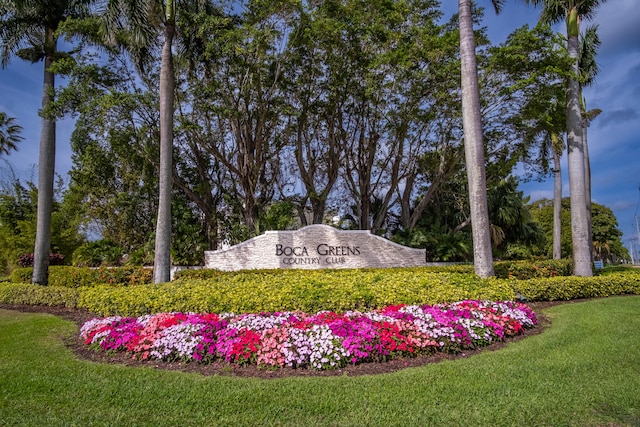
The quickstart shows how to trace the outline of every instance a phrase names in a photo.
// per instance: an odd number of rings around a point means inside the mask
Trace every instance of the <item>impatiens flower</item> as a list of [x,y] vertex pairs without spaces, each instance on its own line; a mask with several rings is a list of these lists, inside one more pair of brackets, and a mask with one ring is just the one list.
[[521,333],[537,324],[535,313],[523,303],[467,300],[451,304],[423,305],[395,305],[368,312],[348,311],[342,314],[326,311],[313,314],[290,312],[233,314],[160,313],[136,318],[114,316],[101,319],[91,319],[82,326],[80,334],[85,344],[109,351],[128,351],[134,358],[143,359],[178,360],[206,363],[222,360],[232,363],[277,367],[308,367],[314,369],[337,369],[347,364],[389,360],[395,357],[412,357],[437,351],[456,352],[479,347]]

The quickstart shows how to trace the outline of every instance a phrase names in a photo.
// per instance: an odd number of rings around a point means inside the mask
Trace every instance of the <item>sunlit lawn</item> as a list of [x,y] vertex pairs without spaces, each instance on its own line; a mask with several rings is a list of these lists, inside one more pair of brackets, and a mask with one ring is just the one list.
[[555,426],[640,425],[640,296],[608,298],[553,307],[544,312],[552,319],[552,325],[541,334],[513,343],[498,351],[486,352],[470,358],[444,362],[377,376],[343,377],[302,377],[266,380],[222,376],[212,377],[146,368],[136,368],[93,363],[77,359],[63,344],[62,337],[78,334],[77,325],[50,315],[20,313],[0,309],[0,425],[76,426],[197,426],[289,425],[294,426],[473,426],[534,425]]

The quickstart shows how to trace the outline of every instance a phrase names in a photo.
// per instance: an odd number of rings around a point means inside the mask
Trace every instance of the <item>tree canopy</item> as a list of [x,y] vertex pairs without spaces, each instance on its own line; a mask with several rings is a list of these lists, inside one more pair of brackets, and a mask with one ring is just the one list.
[[[188,2],[173,2],[178,8],[169,21],[176,41],[173,51],[172,163],[166,170],[160,163],[162,54],[158,47],[165,27],[154,21],[144,28],[155,42],[145,47],[136,43],[135,23],[112,14],[110,37],[105,39],[95,18],[64,22],[60,34],[84,32],[71,56],[56,59],[50,70],[66,77],[67,85],[59,89],[46,114],[56,117],[72,114],[77,118],[72,140],[73,162],[67,196],[83,219],[83,227],[104,240],[103,247],[129,255],[130,262],[149,262],[153,259],[161,171],[171,179],[171,257],[173,263],[200,263],[203,251],[234,244],[273,228],[293,228],[313,223],[330,223],[343,228],[365,229],[409,245],[426,247],[433,260],[469,260],[471,253],[471,210],[467,195],[468,183],[463,141],[460,35],[456,17],[444,18],[436,0],[403,0],[394,2],[354,0],[310,2],[248,0],[232,8],[222,4],[200,9]],[[520,164],[533,174],[549,174],[550,134],[560,132],[562,88],[567,76],[568,56],[549,26],[517,28],[502,45],[490,45],[483,28],[474,32],[492,250],[499,257],[535,256],[543,234],[530,215],[513,173]],[[480,24],[483,11],[472,8],[472,20]]]

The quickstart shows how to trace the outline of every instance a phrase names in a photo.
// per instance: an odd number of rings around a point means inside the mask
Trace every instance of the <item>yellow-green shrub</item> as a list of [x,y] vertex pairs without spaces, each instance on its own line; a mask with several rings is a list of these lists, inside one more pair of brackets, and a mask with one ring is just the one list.
[[177,271],[174,276],[174,280],[189,280],[198,279],[202,280],[213,279],[221,275],[227,274],[231,274],[231,273],[213,269],[202,268],[204,269],[189,269]]
[[[167,311],[206,312],[249,312],[295,310],[314,312],[322,310],[344,311],[349,310],[367,310],[395,304],[430,304],[468,299],[512,300],[520,293],[529,301],[562,300],[624,294],[640,294],[640,270],[634,269],[610,272],[591,278],[569,277],[534,278],[527,280],[503,279],[481,279],[472,274],[456,272],[435,272],[428,267],[422,268],[332,270],[266,270],[225,273],[219,272],[201,274],[208,279],[182,279],[162,285],[145,284],[133,286],[91,283],[77,288],[62,286],[43,287],[30,285],[0,284],[0,302],[8,303],[61,305],[85,308],[99,315],[137,315]],[[75,279],[72,283],[77,285],[83,281]]]
[[59,306],[72,308],[76,308],[78,305],[79,290],[67,287],[53,286],[44,286],[21,283],[4,283],[0,285],[0,303],[7,304],[15,304],[36,305]]
[[567,277],[539,278],[527,280],[511,280],[514,291],[526,297],[528,301],[544,301],[567,300],[629,294],[640,294],[640,274],[632,272],[620,272],[600,276],[588,277]]
[[79,301],[79,306],[101,315],[136,315],[165,311],[222,312],[250,312],[294,310],[313,312],[324,310],[344,311],[353,309],[364,310],[400,303],[411,304],[437,303],[469,299],[512,300],[515,296],[509,282],[492,279],[481,280],[470,274],[421,272],[415,269],[400,269],[372,270],[317,270],[313,271],[269,270],[220,275],[211,280],[186,280],[160,285],[144,285],[133,288],[119,288],[99,286],[82,290]]
[[10,275],[11,282],[16,283],[30,283],[32,278],[33,268],[31,267],[27,267],[23,268],[17,268],[13,270]]
[[[48,282],[50,286],[57,286],[75,288],[90,286],[102,283],[121,286],[136,285],[152,282],[152,269],[148,269],[140,267],[124,267],[106,268],[108,267],[97,268],[66,266],[50,266]],[[15,269],[11,275],[12,282],[19,283],[30,283],[33,269],[31,267]]]

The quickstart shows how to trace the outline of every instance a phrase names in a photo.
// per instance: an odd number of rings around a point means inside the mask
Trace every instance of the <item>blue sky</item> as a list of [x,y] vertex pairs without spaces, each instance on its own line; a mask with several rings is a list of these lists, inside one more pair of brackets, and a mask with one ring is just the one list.
[[[592,199],[612,209],[617,217],[625,246],[630,247],[630,239],[635,238],[634,247],[639,248],[634,215],[640,216],[640,8],[637,0],[607,0],[598,10],[593,23],[599,24],[599,32],[602,43],[598,57],[600,72],[594,85],[584,91],[589,109],[600,108],[603,112],[591,125],[588,135],[589,149],[592,162]],[[24,129],[23,134],[25,139],[20,145],[19,151],[0,158],[9,162],[19,177],[36,181],[40,123],[37,112],[41,102],[43,64],[30,64],[14,58],[6,68],[0,71],[0,110],[15,118]],[[502,43],[513,30],[525,24],[536,25],[540,11],[519,1],[506,1],[501,15],[496,16],[489,0],[477,0],[485,9],[485,25],[494,44]],[[65,177],[72,164],[69,138],[74,126],[73,118],[58,122],[58,144],[56,158],[56,171]],[[552,181],[532,182],[521,185],[521,189],[534,200],[552,197]],[[447,16],[457,11],[457,1],[442,0],[442,8]],[[569,196],[565,161],[563,166],[564,184],[563,195]],[[0,174],[7,174],[6,165],[2,160],[0,164]],[[559,25],[556,30],[564,31],[563,25]]]

